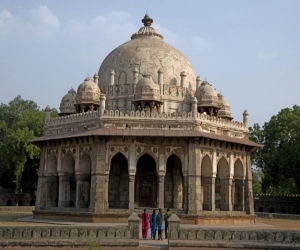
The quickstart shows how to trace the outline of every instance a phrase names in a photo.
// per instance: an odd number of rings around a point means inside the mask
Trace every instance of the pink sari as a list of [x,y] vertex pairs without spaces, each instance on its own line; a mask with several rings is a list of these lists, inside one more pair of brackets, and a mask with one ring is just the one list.
[[143,212],[145,213],[142,213],[142,235],[143,239],[146,239],[147,237],[147,235],[149,227],[149,214],[147,212]]

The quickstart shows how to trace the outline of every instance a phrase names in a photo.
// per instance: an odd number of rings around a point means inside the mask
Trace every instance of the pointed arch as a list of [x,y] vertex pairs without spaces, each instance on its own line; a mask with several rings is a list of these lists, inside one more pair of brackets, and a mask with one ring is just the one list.
[[108,198],[109,208],[128,208],[129,198],[129,182],[128,163],[127,159],[123,154],[119,152],[111,159],[110,168],[109,180],[108,187]]
[[158,173],[158,159],[156,155],[152,152],[148,150],[147,150],[143,152],[138,155],[137,154],[136,160],[137,158],[137,162],[143,157],[146,155],[148,155],[155,163],[155,165],[156,169],[155,169]]
[[119,85],[126,84],[127,82],[127,75],[125,71],[121,71],[119,75],[118,82]]
[[230,172],[229,170],[229,166],[228,162],[223,155],[219,160],[217,165],[217,169],[218,175],[220,178],[221,179],[228,177]]
[[47,159],[46,182],[47,189],[46,190],[46,207],[57,207],[58,205],[58,196],[59,184],[57,168],[57,158],[55,154],[51,154]]
[[233,200],[233,205],[234,203],[233,209],[236,211],[243,211],[244,209],[244,170],[243,165],[240,159],[237,159],[234,164],[234,172],[232,190],[233,196],[232,194]]
[[156,173],[157,165],[155,159],[148,152],[144,152],[137,160],[135,188],[135,200],[139,206],[146,207],[157,207],[157,189],[158,191],[157,182],[157,171]]
[[175,154],[171,154],[168,158],[166,164],[166,172],[164,184],[164,207],[172,208],[176,208],[178,209],[183,208],[183,179],[182,164],[180,158]]
[[75,161],[73,155],[69,152],[67,152],[64,156],[62,164],[62,171],[71,174],[74,172]]
[[205,155],[202,159],[201,164],[201,180],[203,199],[203,210],[207,210],[211,211],[213,209],[212,206],[212,199],[213,195],[211,195],[215,192],[213,184],[213,175],[212,162],[210,157],[206,154]]
[[240,159],[239,158],[235,161],[234,166],[234,179],[244,179],[244,170],[243,165]]
[[119,154],[125,157],[128,163],[128,157],[121,151],[117,151],[115,152],[110,156],[110,160],[109,165],[111,168],[111,164],[114,157]]
[[53,176],[57,175],[57,159],[56,155],[52,154],[49,157],[48,155],[47,162],[47,171],[46,171],[48,175],[55,175]]
[[212,175],[212,162],[210,158],[206,153],[205,155],[202,159],[201,164],[201,175],[204,177],[211,177]]
[[230,173],[228,161],[226,160],[224,156],[222,156],[219,160],[217,165],[217,169],[216,188],[217,186],[217,180],[219,181],[219,185],[218,189],[219,193],[219,204],[220,210],[227,211],[229,210],[229,206],[232,206],[231,201],[230,203],[231,197],[231,190],[229,190],[229,177]]
[[80,159],[79,162],[79,168],[81,172],[85,174],[90,175],[91,171],[91,157],[88,153],[84,153]]

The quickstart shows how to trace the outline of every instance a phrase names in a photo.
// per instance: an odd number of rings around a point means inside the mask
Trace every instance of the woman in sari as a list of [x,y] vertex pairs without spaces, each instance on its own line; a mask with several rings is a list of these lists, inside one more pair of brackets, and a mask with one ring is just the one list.
[[146,211],[146,209],[144,209],[144,212],[142,214],[142,236],[144,240],[147,238],[147,235],[149,227],[149,215]]
[[156,212],[154,209],[153,212],[151,216],[150,217],[150,221],[151,235],[151,239],[154,239],[155,241],[157,226],[156,221],[157,223],[157,217]]

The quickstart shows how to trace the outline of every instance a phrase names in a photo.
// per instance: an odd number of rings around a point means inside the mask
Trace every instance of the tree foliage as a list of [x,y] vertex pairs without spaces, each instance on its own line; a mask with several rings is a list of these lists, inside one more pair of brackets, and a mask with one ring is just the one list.
[[267,193],[290,194],[300,193],[300,107],[295,105],[292,109],[288,108],[281,110],[278,114],[271,117],[270,121],[265,123],[262,128],[258,124],[254,124],[253,128],[250,128],[250,139],[251,139],[263,145],[263,148],[253,153],[252,157],[254,165],[261,169],[262,173],[262,191]]
[[0,107],[0,185],[4,188],[14,189],[17,191],[23,189],[30,192],[34,192],[37,182],[37,170],[39,162],[40,149],[29,142],[31,140],[36,137],[41,136],[43,132],[44,116],[44,112],[40,110],[36,103],[30,100],[25,100],[20,97],[22,96],[17,96],[16,98],[7,104],[1,104]]

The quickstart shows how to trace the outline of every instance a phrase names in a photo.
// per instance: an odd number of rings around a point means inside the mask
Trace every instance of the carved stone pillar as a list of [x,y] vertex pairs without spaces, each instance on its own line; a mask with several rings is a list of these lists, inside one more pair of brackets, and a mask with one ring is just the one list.
[[38,177],[38,181],[37,192],[35,208],[36,210],[40,210],[44,208],[46,205],[46,180],[44,174],[45,174],[44,171],[45,159],[46,149],[44,146],[41,150],[40,161]]
[[188,176],[186,173],[183,177],[184,192],[183,195],[183,209],[186,213],[188,210]]
[[129,173],[129,203],[128,208],[133,210],[134,208],[134,195],[135,179],[135,173]]
[[88,175],[86,174],[76,174],[76,208],[84,208],[88,207],[89,203],[89,184]]
[[251,164],[250,155],[250,151],[247,151],[246,156],[246,170],[245,189],[245,209],[247,214],[254,215],[254,202],[253,198],[252,179],[252,175]]
[[188,202],[189,200],[188,213],[191,214],[200,214],[198,213],[202,210],[201,195],[201,170],[200,155],[201,153],[198,144],[198,139],[190,139],[189,144],[189,161],[188,170],[189,175]]
[[162,209],[164,209],[164,176],[165,178],[164,173],[158,173],[158,207]]
[[59,194],[58,207],[69,207],[70,205],[70,175],[67,173],[59,173]]
[[232,189],[232,179],[230,178],[226,179],[220,179],[221,188],[220,193],[220,210],[227,211],[232,211],[231,191]]
[[108,189],[107,191],[105,166],[106,146],[105,139],[100,137],[96,137],[93,144],[92,149],[93,147],[92,156],[91,175],[90,204],[89,211],[95,213],[99,213],[103,212],[106,208],[106,204],[107,200],[106,200]]

